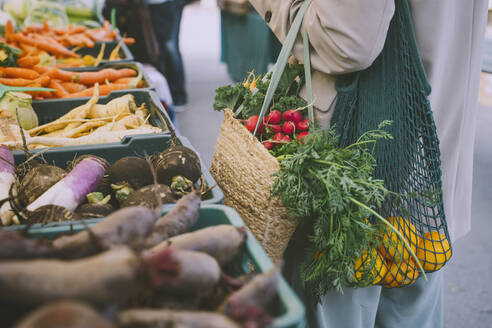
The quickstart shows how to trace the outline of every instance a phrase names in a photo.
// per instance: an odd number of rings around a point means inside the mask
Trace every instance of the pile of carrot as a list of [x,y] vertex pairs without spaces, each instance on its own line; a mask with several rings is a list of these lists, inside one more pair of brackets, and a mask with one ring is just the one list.
[[65,98],[91,97],[94,92],[94,85],[99,82],[99,95],[107,95],[112,91],[142,87],[142,81],[135,81],[137,73],[134,69],[128,68],[115,69],[111,68],[102,69],[98,71],[90,72],[76,72],[68,71],[36,65],[40,60],[38,56],[28,56],[18,60],[19,67],[0,67],[0,83],[5,85],[12,86],[47,87],[57,90],[50,92],[30,92],[34,99]]
[[[22,56],[37,55],[44,53],[60,58],[76,58],[80,56],[67,47],[85,47],[94,48],[95,42],[114,41],[118,38],[116,32],[111,27],[107,20],[101,28],[91,29],[84,26],[75,26],[69,25],[65,30],[51,28],[47,22],[42,25],[30,26],[21,31],[15,32],[13,23],[9,20],[5,27],[5,39],[0,38],[0,41],[23,50]],[[132,38],[126,38],[122,41],[127,44],[132,44],[136,41]]]

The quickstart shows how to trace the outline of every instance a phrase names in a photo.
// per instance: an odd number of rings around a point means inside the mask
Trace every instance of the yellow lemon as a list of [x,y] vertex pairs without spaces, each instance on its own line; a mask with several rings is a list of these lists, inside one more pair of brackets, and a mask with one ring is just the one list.
[[[384,234],[383,239],[383,244],[380,250],[381,254],[388,260],[397,263],[403,260],[408,260],[411,256],[411,255],[404,243],[396,233],[388,227],[387,230]],[[404,237],[409,244],[413,252],[416,254],[418,242],[419,242],[415,226],[408,220],[401,217],[391,217],[387,219]]]
[[450,258],[452,254],[451,248],[449,243],[444,234],[442,234],[437,231],[432,231],[424,234],[424,238],[420,239],[419,249],[417,251],[417,256],[420,260],[422,264],[425,271],[435,271],[441,268]]
[[383,279],[383,287],[399,287],[407,285],[413,283],[417,279],[419,274],[413,259],[406,261],[402,261],[401,264],[393,262],[387,262],[389,269]]
[[365,286],[379,283],[386,273],[386,268],[383,263],[383,259],[374,247],[369,253],[364,249],[361,256],[356,259],[354,265],[354,278],[359,284],[359,286]]

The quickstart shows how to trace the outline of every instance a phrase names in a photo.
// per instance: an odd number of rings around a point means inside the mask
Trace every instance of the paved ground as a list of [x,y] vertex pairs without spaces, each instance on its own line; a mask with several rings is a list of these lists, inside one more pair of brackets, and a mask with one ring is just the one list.
[[[491,128],[492,124],[492,107],[481,106],[479,116],[475,152],[472,232],[454,245],[454,257],[445,272],[445,328],[456,328],[466,327],[483,328],[492,327],[492,257],[490,253],[492,249],[492,239],[490,235],[492,231],[492,138]],[[214,91],[217,87],[230,82],[226,72],[225,65],[219,62],[220,40],[219,29],[220,19],[219,14],[214,5],[215,1],[202,1],[202,5],[192,5],[185,9],[181,35],[189,95],[189,111],[177,115],[180,132],[189,138],[208,166],[213,154],[213,149],[223,115],[212,110]]]

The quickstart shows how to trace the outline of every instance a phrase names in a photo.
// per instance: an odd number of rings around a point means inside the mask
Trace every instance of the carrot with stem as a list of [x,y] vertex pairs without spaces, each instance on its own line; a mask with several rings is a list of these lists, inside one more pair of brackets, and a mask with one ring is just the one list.
[[[128,85],[124,84],[104,84],[100,86],[99,87],[100,95],[102,96],[107,95],[113,91],[129,89],[131,88]],[[88,97],[92,95],[94,91],[93,87],[84,90],[80,92],[73,93],[68,95],[67,98],[71,98]]]

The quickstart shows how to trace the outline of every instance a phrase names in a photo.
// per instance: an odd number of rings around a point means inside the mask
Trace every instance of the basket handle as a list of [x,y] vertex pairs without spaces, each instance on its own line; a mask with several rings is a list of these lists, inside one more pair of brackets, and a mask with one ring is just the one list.
[[[265,97],[256,127],[253,133],[255,135],[270,104],[284,70],[298,34],[306,11],[311,1],[312,0],[305,0],[301,6],[295,18],[287,35],[278,57],[277,61],[273,69],[272,77],[268,88]],[[309,120],[314,123],[314,115],[312,103],[312,87],[309,50],[309,44],[307,34],[304,30],[302,33],[303,38],[304,56],[304,66],[305,70],[306,86],[308,93],[307,97],[309,106],[308,105]]]

